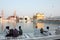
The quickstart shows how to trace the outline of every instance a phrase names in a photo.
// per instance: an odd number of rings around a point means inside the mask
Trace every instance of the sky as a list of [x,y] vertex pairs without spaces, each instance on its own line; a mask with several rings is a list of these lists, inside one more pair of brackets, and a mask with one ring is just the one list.
[[17,16],[30,16],[30,17],[39,12],[42,13],[46,14],[44,15],[48,17],[53,16],[60,16],[60,0],[0,0],[0,14],[1,16],[1,11],[4,10],[4,14],[6,18],[7,17],[11,15],[13,15],[13,14],[16,9],[16,12]]

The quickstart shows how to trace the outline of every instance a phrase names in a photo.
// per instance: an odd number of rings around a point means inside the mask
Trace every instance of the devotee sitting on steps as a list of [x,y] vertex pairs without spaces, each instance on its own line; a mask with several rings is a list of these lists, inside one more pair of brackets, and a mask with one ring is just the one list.
[[20,25],[19,28],[19,35],[22,35],[23,33],[23,32]]
[[9,26],[6,26],[6,31],[5,29],[6,34],[6,38],[9,34]]
[[41,35],[42,34],[43,34],[44,31],[42,27],[40,30]]

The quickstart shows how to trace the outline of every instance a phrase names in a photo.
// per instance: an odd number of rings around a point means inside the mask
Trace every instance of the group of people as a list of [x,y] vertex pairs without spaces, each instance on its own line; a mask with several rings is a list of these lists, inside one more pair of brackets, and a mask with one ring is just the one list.
[[19,30],[15,29],[17,28],[13,29],[10,29],[9,26],[6,26],[6,35],[4,36],[9,37],[18,37],[18,36],[23,34],[23,32],[21,28],[21,26],[19,26]]
[[[9,26],[6,26],[6,30],[4,31],[6,31],[6,35],[4,36],[9,37],[18,37],[18,36],[23,34],[23,32],[21,28],[21,26],[19,26],[19,30],[15,29],[17,28],[11,29],[10,30]],[[41,28],[40,31],[41,34],[46,34],[46,33],[50,35],[52,34],[50,33],[49,32],[49,26],[46,27],[47,30],[43,30],[45,29]],[[37,26],[36,27],[37,29]]]
[[47,35],[51,35],[51,33],[49,31],[49,26],[47,26],[45,31],[42,27],[40,30],[40,33],[43,34]]
[[35,29],[36,27],[35,33],[35,35],[37,30],[39,34],[42,34],[47,36],[48,35],[52,35],[49,30],[49,26],[46,27],[46,29],[41,28],[39,29],[38,30],[36,25]]

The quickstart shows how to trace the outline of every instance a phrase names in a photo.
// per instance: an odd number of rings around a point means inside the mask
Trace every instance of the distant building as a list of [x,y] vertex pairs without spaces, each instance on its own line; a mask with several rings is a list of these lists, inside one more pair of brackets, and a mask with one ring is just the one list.
[[17,24],[19,21],[19,17],[15,16],[17,17],[13,16],[10,16],[6,19],[16,21]]
[[27,23],[31,22],[31,20],[29,16],[22,16],[24,17],[20,17],[19,20],[20,22],[24,22]]
[[33,21],[34,27],[37,26],[37,28],[43,28],[44,27],[44,23],[39,23],[38,20],[44,20],[44,14],[42,13],[35,13],[37,14],[33,16]]
[[44,20],[44,14],[42,13],[36,13],[36,19],[39,19]]
[[19,18],[20,17],[16,16],[16,11],[15,9],[13,16],[9,16],[7,19],[12,21],[13,23],[13,21],[17,23],[19,22]]

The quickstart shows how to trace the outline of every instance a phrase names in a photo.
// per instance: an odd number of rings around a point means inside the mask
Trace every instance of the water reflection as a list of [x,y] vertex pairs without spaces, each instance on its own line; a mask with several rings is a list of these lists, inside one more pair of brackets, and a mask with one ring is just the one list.
[[37,24],[37,28],[44,28],[44,23],[37,23],[36,26]]

